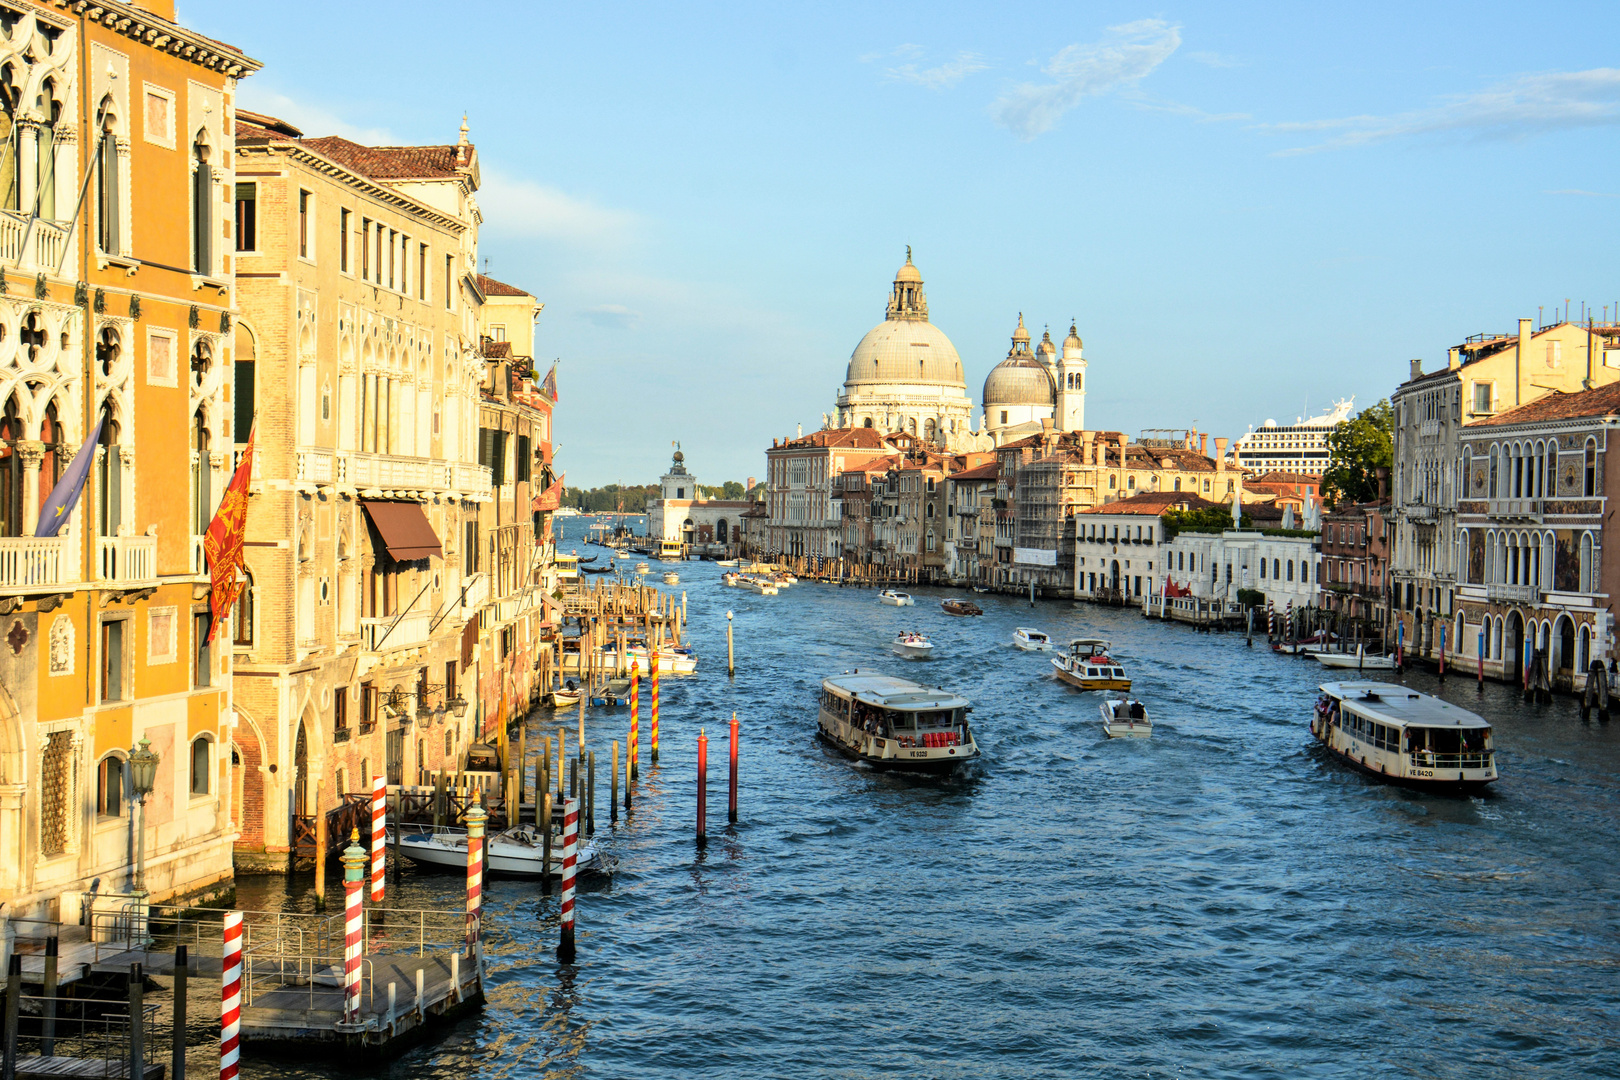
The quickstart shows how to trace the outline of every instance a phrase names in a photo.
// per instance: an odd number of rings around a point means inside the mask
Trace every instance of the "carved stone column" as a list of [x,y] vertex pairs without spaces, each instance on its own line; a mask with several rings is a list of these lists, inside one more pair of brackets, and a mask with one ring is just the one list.
[[39,122],[32,120],[20,120],[17,125],[19,137],[17,179],[19,195],[19,211],[25,214],[32,213],[38,196]]
[[22,461],[23,475],[23,514],[22,518],[25,535],[33,535],[37,526],[40,507],[39,476],[44,454],[44,443],[38,440],[21,440],[15,444],[15,448]]

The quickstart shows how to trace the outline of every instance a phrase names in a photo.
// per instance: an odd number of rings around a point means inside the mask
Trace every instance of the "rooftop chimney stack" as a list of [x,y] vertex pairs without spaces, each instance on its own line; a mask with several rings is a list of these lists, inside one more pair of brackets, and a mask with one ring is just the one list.
[[1448,370],[1457,370],[1461,365],[1459,347],[1453,347],[1448,350]]
[[1199,454],[1207,457],[1207,447],[1208,437],[1207,433],[1199,433]]
[[1422,362],[1421,358],[1415,358],[1410,361],[1410,379],[1415,381],[1422,376]]

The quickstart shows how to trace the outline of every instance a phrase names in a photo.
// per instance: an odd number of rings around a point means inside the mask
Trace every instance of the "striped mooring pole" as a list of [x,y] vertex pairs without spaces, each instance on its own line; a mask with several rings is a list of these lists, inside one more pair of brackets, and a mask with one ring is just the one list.
[[363,890],[366,853],[360,842],[358,828],[351,832],[351,845],[345,849],[339,860],[344,869],[345,913],[344,991],[343,1022],[347,1024],[358,1024],[360,1019],[361,989],[361,974],[363,947]]
[[638,777],[639,739],[639,662],[632,659],[631,674],[631,717],[630,728],[627,744],[627,784]]
[[480,933],[484,832],[487,816],[480,799],[466,814],[468,848],[465,950],[468,957],[476,957]]
[[704,731],[701,727],[697,743],[697,795],[696,818],[696,840],[700,846],[706,844],[706,810],[707,794],[706,790],[707,768],[707,751],[708,741]]
[[563,858],[561,908],[561,928],[557,957],[560,963],[573,964],[576,953],[575,940],[577,845],[579,814],[579,800],[573,796],[565,800],[563,838]]
[[227,911],[224,916],[223,928],[222,975],[222,1001],[220,1051],[220,1080],[236,1080],[238,1075],[243,952],[242,929],[243,914],[239,911]]
[[654,651],[651,662],[651,762],[657,765],[659,758],[659,680],[660,658],[658,653]]
[[371,872],[370,897],[372,903],[382,903],[385,896],[386,787],[386,780],[383,775],[373,776],[372,789]]

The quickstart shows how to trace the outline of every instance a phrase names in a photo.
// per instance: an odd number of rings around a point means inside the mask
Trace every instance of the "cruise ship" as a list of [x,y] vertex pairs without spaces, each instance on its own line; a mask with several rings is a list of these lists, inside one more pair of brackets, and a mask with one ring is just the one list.
[[1328,436],[1339,423],[1351,418],[1354,398],[1338,401],[1328,413],[1308,419],[1302,418],[1290,425],[1280,425],[1270,418],[1258,429],[1253,429],[1235,442],[1234,451],[1236,464],[1257,474],[1278,471],[1321,476],[1329,462]]

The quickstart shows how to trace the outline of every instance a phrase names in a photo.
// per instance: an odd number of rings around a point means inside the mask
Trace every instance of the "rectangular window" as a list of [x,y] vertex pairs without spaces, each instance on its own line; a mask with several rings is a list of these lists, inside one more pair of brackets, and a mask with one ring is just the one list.
[[517,482],[528,482],[531,478],[531,460],[530,438],[520,434],[517,438],[517,446],[515,468]]
[[383,254],[384,241],[386,230],[379,222],[374,231],[375,282],[379,285],[385,284],[385,260]]
[[401,293],[408,295],[410,291],[409,276],[410,267],[408,258],[410,247],[410,237],[402,237],[399,247],[400,270],[399,289]]
[[361,261],[360,276],[362,280],[369,280],[371,271],[370,249],[369,244],[372,227],[372,221],[362,218],[360,238]]
[[[333,703],[333,724],[334,734],[346,740],[348,736],[348,688],[339,686],[334,692]],[[337,789],[338,795],[342,795],[342,784],[340,779]]]
[[428,300],[429,250],[427,244],[418,244],[418,266],[417,270],[418,298],[423,301]]
[[464,560],[464,574],[471,575],[478,572],[479,564],[479,556],[476,521],[467,521],[465,525]]
[[340,210],[339,268],[342,273],[350,273],[350,236],[352,212],[347,207]]
[[256,183],[236,183],[235,188],[235,210],[236,252],[257,252]]
[[448,708],[450,703],[457,695],[457,662],[453,660],[445,663],[445,679],[444,704]]
[[1492,411],[1493,383],[1487,382],[1475,382],[1473,386],[1473,413],[1488,413]]
[[299,257],[307,259],[311,257],[310,236],[311,196],[309,192],[300,190],[299,195]]
[[445,259],[445,306],[447,310],[453,310],[454,285],[453,280],[453,256],[446,254]]
[[208,640],[210,630],[211,616],[207,611],[193,613],[193,643],[195,663],[194,678],[194,688],[204,688],[212,685],[212,647]]
[[[372,683],[362,683],[361,698],[361,707],[359,721],[360,734],[367,734],[374,729],[378,704],[376,688]],[[362,782],[365,782],[367,769],[362,768]]]
[[101,702],[116,702],[124,699],[124,652],[126,628],[126,620],[108,620],[101,623]]
[[96,811],[99,816],[114,817],[122,816],[123,802],[123,782],[124,762],[120,757],[108,756],[101,761],[98,767],[97,780]]
[[[397,233],[393,230],[388,230],[387,255],[387,287],[393,289],[396,285],[396,265],[395,254],[397,247]],[[383,240],[379,231],[379,244]]]

